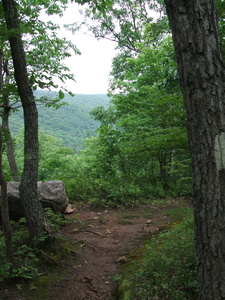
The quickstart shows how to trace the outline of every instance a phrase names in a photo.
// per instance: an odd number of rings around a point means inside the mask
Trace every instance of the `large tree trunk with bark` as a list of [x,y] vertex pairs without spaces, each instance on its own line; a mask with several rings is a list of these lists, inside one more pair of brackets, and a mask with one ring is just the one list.
[[[31,240],[42,235],[50,232],[49,226],[42,207],[38,199],[37,192],[38,166],[38,115],[37,110],[29,80],[26,67],[26,63],[21,34],[19,32],[19,27],[17,5],[14,0],[4,0],[2,1],[7,27],[9,31],[9,38],[15,73],[15,78],[17,85],[23,108],[24,114],[25,135],[24,136],[25,143],[24,144],[24,168],[20,185],[20,196],[25,215],[28,223]],[[10,34],[11,30],[12,34]]]
[[182,90],[186,107],[190,150],[193,175],[193,200],[195,224],[195,236],[200,292],[200,299],[208,300],[225,299],[225,104],[225,70],[221,53],[215,4],[213,0],[165,0],[167,13],[172,31]]

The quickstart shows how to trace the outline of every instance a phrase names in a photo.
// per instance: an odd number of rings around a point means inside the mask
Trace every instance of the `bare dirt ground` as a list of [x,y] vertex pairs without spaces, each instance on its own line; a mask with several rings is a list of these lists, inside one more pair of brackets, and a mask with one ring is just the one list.
[[65,259],[59,263],[56,270],[46,269],[39,283],[35,282],[25,288],[21,288],[20,292],[15,288],[15,284],[10,286],[0,286],[0,299],[25,300],[47,300],[51,299],[58,300],[111,300],[116,299],[114,293],[116,286],[115,282],[112,278],[118,273],[124,264],[129,264],[132,258],[132,253],[137,249],[145,242],[146,238],[150,237],[164,226],[173,221],[168,214],[168,209],[173,209],[176,207],[191,205],[189,201],[182,203],[176,200],[171,200],[166,204],[160,204],[121,209],[110,209],[94,208],[88,205],[84,207],[78,208],[72,214],[65,216],[72,221],[62,227],[61,232],[64,238],[70,240],[70,259]]

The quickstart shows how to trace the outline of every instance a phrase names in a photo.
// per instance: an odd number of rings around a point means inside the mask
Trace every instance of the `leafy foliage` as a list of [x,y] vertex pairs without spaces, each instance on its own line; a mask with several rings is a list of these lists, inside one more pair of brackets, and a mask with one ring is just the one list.
[[[87,143],[77,147],[81,134],[81,125],[83,117],[83,107],[77,108],[79,121],[75,124],[74,113],[71,107],[73,97],[69,100],[70,104],[62,107],[58,110],[49,109],[45,113],[42,107],[40,111],[40,125],[46,133],[62,139],[66,145],[82,151],[76,154],[70,149],[65,147],[52,137],[40,137],[40,151],[39,180],[59,179],[63,180],[70,195],[77,199],[88,199],[95,204],[109,205],[134,204],[138,198],[143,200],[174,195],[184,195],[190,193],[190,173],[184,110],[180,91],[178,85],[178,80],[172,42],[168,32],[168,24],[160,1],[149,2],[137,0],[138,1],[112,1],[103,5],[111,5],[111,11],[103,11],[98,8],[86,11],[86,16],[101,24],[90,27],[97,37],[106,37],[117,41],[120,53],[114,58],[110,90],[113,95],[110,108],[103,107],[95,108],[91,114],[100,125],[96,138],[90,138]],[[160,13],[160,17],[155,20],[148,12],[153,9]],[[42,92],[37,98],[44,99],[47,95]],[[12,129],[19,123],[17,118],[12,124]],[[21,151],[17,155],[22,167]],[[49,126],[54,121],[54,130]],[[93,135],[94,125],[89,132]],[[87,1],[91,6],[99,3],[91,3]],[[64,96],[59,92],[60,99]]]
[[[127,1],[110,0],[102,1],[76,0],[82,5],[89,4],[86,17],[101,24],[89,26],[97,38],[106,38],[116,41],[119,54],[114,58],[111,76],[110,93],[113,95],[110,108],[103,106],[94,109],[91,114],[100,125],[96,137],[92,137],[82,146],[78,145],[78,140],[83,137],[81,129],[88,129],[92,135],[96,127],[94,121],[89,128],[83,121],[86,117],[83,101],[76,109],[80,118],[76,126],[72,116],[74,112],[72,98],[69,105],[62,107],[57,111],[40,109],[40,124],[45,133],[40,132],[39,179],[44,181],[52,179],[62,179],[65,183],[68,195],[73,199],[80,200],[90,199],[90,203],[115,206],[133,204],[137,201],[173,195],[184,195],[190,193],[191,179],[183,102],[179,88],[177,70],[171,38],[169,34],[167,19],[163,13],[163,1],[147,1],[143,0]],[[190,219],[174,227],[171,231],[162,233],[156,238],[152,238],[145,248],[145,258],[131,271],[127,286],[132,287],[126,295],[132,295],[137,299],[149,299],[153,297],[163,299],[197,299],[196,267],[194,260],[193,229],[193,220]],[[48,14],[61,14],[68,1],[20,1],[21,31],[27,36],[26,45],[30,79],[34,90],[55,87],[53,77],[58,76],[64,82],[69,79],[74,80],[67,67],[61,63],[63,59],[71,55],[71,50],[79,55],[79,49],[64,39],[59,39],[56,34],[57,26],[51,22],[45,24],[38,19],[42,6]],[[14,242],[17,247],[17,260],[18,268],[11,270],[11,265],[4,261],[3,240],[0,235],[0,257],[3,264],[0,274],[0,279],[9,278],[31,278],[37,274],[36,264],[37,258],[33,251],[26,246],[27,232],[20,228],[18,234],[14,235]],[[11,76],[1,93],[2,98],[10,94],[10,100],[17,105],[17,90]],[[23,165],[22,136],[16,136],[16,150],[18,162],[21,170]],[[219,14],[221,36],[224,36],[224,3],[216,0]],[[7,61],[10,55],[3,21],[1,46],[3,46]],[[61,89],[58,94],[46,106],[53,105],[56,109],[60,106],[59,102],[65,97]],[[14,132],[19,133],[21,114],[14,114],[12,125]],[[52,228],[57,231],[60,218],[48,211],[47,215],[53,220]],[[41,97],[37,97],[40,103],[49,100],[44,91]],[[148,13],[153,9],[160,15],[156,20]],[[12,71],[12,65],[9,61],[8,68]],[[80,149],[78,154],[71,147]],[[50,121],[55,121],[52,129]],[[88,111],[94,106],[90,103]],[[224,49],[224,39],[221,45]],[[124,279],[123,286],[127,285]]]
[[[111,105],[108,109],[101,107],[95,108],[91,113],[94,119],[100,122],[100,126],[97,132],[97,137],[89,140],[84,151],[79,152],[79,158],[90,187],[94,187],[94,194],[90,193],[91,203],[107,205],[130,204],[138,200],[175,195],[184,195],[190,193],[191,184],[184,108],[178,81],[177,69],[174,54],[172,41],[169,35],[168,23],[164,14],[161,1],[148,1],[138,0],[136,1],[114,1],[110,10],[106,12],[86,10],[86,17],[92,20],[89,27],[98,39],[102,37],[116,41],[119,52],[113,61],[113,68],[111,74],[110,92],[112,96]],[[153,9],[158,12],[158,18],[153,20],[151,13]]]
[[[39,275],[40,271],[40,261],[41,263],[40,250],[37,248],[29,248],[29,233],[26,224],[25,218],[21,218],[18,222],[13,221],[12,224],[13,237],[14,259],[15,263],[13,267],[5,258],[5,244],[2,231],[0,231],[0,258],[1,262],[0,275],[0,281],[7,279],[23,279],[28,280],[33,279]],[[45,212],[48,218],[50,227],[51,227],[53,233],[58,233],[60,230],[60,226],[68,222],[69,221],[65,220],[62,214],[56,214],[50,209],[45,209]],[[42,236],[39,240],[36,240],[36,244],[37,244],[45,240],[46,237]]]
[[[119,49],[127,49],[131,51],[139,52],[135,44],[140,43],[145,39],[145,25],[153,22],[153,9],[162,12],[163,10],[163,5],[158,1],[133,0],[125,1],[113,0],[110,9],[102,12],[101,10],[95,11],[89,9],[89,8],[85,10],[85,14],[87,18],[86,23],[86,27],[93,32],[96,38],[106,38],[116,42]],[[93,22],[89,21],[92,20]],[[167,27],[168,30],[168,24]]]
[[120,299],[125,299],[125,295],[129,293],[131,299],[148,299],[153,298],[178,300],[183,299],[197,299],[198,295],[197,275],[195,259],[194,234],[193,225],[193,218],[190,218],[175,226],[167,232],[163,232],[156,236],[151,238],[142,250],[143,254],[140,259],[133,263],[129,266],[124,268],[123,272],[117,280],[120,282],[119,292],[121,295]]
[[2,264],[0,274],[0,281],[11,278],[24,279],[31,279],[38,275],[38,269],[37,264],[38,260],[36,255],[37,253],[32,249],[28,246],[29,236],[28,230],[25,225],[27,223],[23,217],[19,222],[13,222],[12,226],[13,234],[13,245],[15,256],[14,254],[15,265],[13,266],[5,260],[5,248],[3,235],[0,230],[0,257]]
[[[19,16],[18,29],[13,29],[15,33],[23,35],[23,47],[25,51],[29,81],[33,90],[42,89],[58,89],[58,95],[56,92],[54,99],[49,100],[48,97],[42,97],[42,102],[44,101],[46,106],[60,107],[64,95],[63,91],[65,88],[55,83],[56,76],[63,85],[68,80],[74,80],[74,74],[71,74],[69,69],[63,62],[65,58],[72,56],[72,54],[81,54],[76,46],[70,41],[65,38],[59,38],[58,33],[60,26],[49,20],[45,22],[41,20],[42,14],[48,15],[57,14],[61,16],[69,1],[60,0],[54,1],[28,1],[24,0],[18,2],[17,7]],[[13,31],[8,31],[6,27],[2,6],[0,6],[0,13],[2,16],[1,31],[2,33],[0,41],[1,47],[2,78],[1,80],[3,84],[0,93],[0,102],[1,110],[8,109],[12,112],[21,106],[17,88],[14,78],[14,71],[10,49],[8,40]]]
[[[50,138],[47,144],[51,141],[51,151],[47,152],[47,146],[45,146],[44,156],[40,154],[39,175],[40,180],[59,179],[64,181],[70,196],[76,199],[88,199],[94,204],[109,205],[114,206],[128,204],[133,204],[138,200],[144,200],[159,197],[185,195],[190,193],[191,181],[184,110],[183,101],[178,85],[178,81],[171,37],[163,36],[161,32],[154,32],[155,27],[145,25],[145,35],[150,37],[153,32],[155,43],[149,46],[148,37],[136,45],[139,52],[135,54],[129,51],[125,51],[114,59],[112,74],[114,78],[111,83],[111,90],[120,92],[113,95],[109,109],[103,106],[95,108],[91,113],[94,119],[100,123],[96,138],[90,138],[86,144],[86,148],[75,155],[71,150],[64,148]],[[70,122],[66,128],[64,121],[68,122],[71,112],[71,105],[60,107],[58,117],[56,111],[53,116],[45,116],[42,120],[42,109],[40,115],[41,125],[46,123],[45,132],[51,133],[49,120],[56,120],[54,134],[65,139],[68,133],[67,145],[72,146],[73,126]],[[62,111],[66,111],[66,117],[62,116]],[[60,127],[62,127],[62,135],[59,134]],[[62,121],[58,122],[59,117]]]
[[159,38],[156,45],[145,47],[145,43],[139,44],[140,53],[133,56],[124,52],[114,60],[113,71],[114,78],[111,85],[112,89],[121,93],[113,95],[110,108],[106,110],[101,107],[94,109],[91,113],[95,119],[101,122],[97,138],[93,140],[92,153],[95,152],[96,159],[91,168],[94,175],[98,180],[97,187],[102,190],[104,197],[116,201],[129,202],[129,199],[162,197],[170,195],[184,195],[189,193],[191,188],[188,148],[187,143],[186,122],[183,101],[178,85],[178,81],[171,39],[167,37]]

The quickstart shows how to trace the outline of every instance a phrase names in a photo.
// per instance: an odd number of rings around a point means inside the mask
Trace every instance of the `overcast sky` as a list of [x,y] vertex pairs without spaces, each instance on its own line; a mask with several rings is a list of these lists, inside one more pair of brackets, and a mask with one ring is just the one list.
[[[66,33],[65,29],[60,32],[64,34],[78,47],[82,54],[74,56],[66,60],[66,64],[70,69],[72,73],[76,75],[76,83],[67,81],[66,88],[76,94],[106,94],[108,89],[108,79],[111,68],[112,59],[116,53],[115,51],[116,43],[103,39],[99,41],[93,37],[92,37],[90,32],[84,33],[84,29],[80,32],[75,33],[74,35]],[[55,19],[53,21],[61,24],[66,23],[72,23],[79,19],[79,14],[76,7],[77,4],[73,3],[74,4],[70,4],[70,8],[65,13],[64,17]]]

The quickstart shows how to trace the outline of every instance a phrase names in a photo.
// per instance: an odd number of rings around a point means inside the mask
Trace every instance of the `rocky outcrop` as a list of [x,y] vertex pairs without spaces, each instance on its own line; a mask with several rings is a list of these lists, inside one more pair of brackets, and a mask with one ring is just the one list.
[[[68,199],[66,195],[64,184],[61,180],[53,180],[46,182],[38,182],[38,197],[41,203],[44,208],[51,208],[54,212],[58,213],[62,213],[66,210],[68,203]],[[23,211],[20,199],[19,192],[19,182],[8,182],[7,187],[8,198],[10,215],[17,216],[23,216]]]

